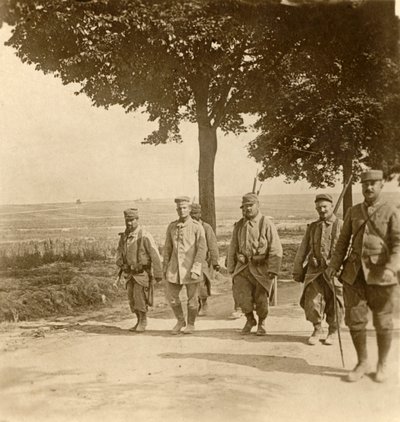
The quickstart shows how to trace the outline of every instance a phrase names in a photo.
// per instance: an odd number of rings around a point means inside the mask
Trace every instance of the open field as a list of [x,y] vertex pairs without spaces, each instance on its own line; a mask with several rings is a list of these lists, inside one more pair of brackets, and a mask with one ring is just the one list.
[[[87,237],[117,239],[117,233],[124,228],[122,209],[136,205],[139,209],[142,223],[151,231],[158,242],[163,242],[167,224],[176,218],[175,206],[172,199],[158,200],[99,202],[89,202],[78,205],[71,203],[19,205],[0,205],[0,243],[61,238],[83,238]],[[314,203],[314,194],[304,194],[300,195],[266,195],[260,197],[261,207],[264,214],[272,217],[278,226],[282,229],[303,224],[315,218]],[[241,216],[240,209],[240,197],[225,197],[216,199],[217,217],[217,233],[223,235],[231,232],[233,224]],[[400,196],[395,193],[386,193],[385,197],[394,202],[400,203]],[[355,195],[355,202],[362,200],[359,195]]]

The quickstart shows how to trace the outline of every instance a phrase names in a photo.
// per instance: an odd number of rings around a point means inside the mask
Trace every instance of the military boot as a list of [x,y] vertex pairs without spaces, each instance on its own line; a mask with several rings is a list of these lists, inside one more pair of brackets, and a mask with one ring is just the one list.
[[198,316],[206,316],[208,312],[208,306],[207,299],[201,299],[200,301],[200,305],[199,309]]
[[265,318],[259,318],[257,330],[256,335],[259,336],[264,336],[268,333],[266,333],[265,324]]
[[171,335],[176,335],[180,333],[181,329],[185,327],[186,323],[184,317],[183,310],[181,304],[173,306],[172,305],[172,309],[177,319],[177,323],[176,324],[171,331]]
[[139,326],[140,316],[139,311],[134,311],[135,314],[137,318],[136,324],[132,327],[128,330],[132,332],[133,332],[137,330],[138,324]]
[[386,363],[388,354],[391,346],[392,336],[391,332],[388,330],[384,332],[377,333],[378,355],[378,359],[377,370],[375,376],[375,381],[381,383],[386,382],[388,374],[387,373],[387,367]]
[[353,343],[356,350],[358,361],[356,366],[347,376],[347,382],[356,382],[360,380],[368,371],[367,345],[367,337],[365,329],[360,331],[350,331]]
[[323,334],[323,330],[321,326],[321,324],[314,324],[314,330],[310,337],[308,339],[308,344],[311,345],[316,345],[319,341]]
[[251,330],[253,326],[257,325],[257,323],[254,317],[253,311],[249,313],[246,313],[245,315],[247,319],[246,323],[241,332],[243,334],[250,334]]
[[335,343],[337,335],[337,329],[334,327],[329,327],[328,335],[327,336],[324,341],[324,344],[327,345],[332,345]]
[[139,311],[139,323],[136,329],[136,332],[144,332],[147,326],[147,312],[145,312]]
[[188,322],[186,327],[183,331],[184,334],[192,334],[195,330],[195,321],[197,314],[197,310],[198,309],[189,307],[187,308],[188,316]]

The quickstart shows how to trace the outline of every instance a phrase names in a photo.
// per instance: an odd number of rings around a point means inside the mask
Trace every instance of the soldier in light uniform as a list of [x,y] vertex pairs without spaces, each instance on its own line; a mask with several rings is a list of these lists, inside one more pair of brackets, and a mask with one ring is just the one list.
[[266,335],[265,322],[269,308],[269,297],[273,288],[274,278],[278,275],[283,254],[279,237],[275,226],[269,219],[262,215],[259,209],[259,201],[257,195],[253,193],[247,193],[242,199],[243,218],[235,224],[228,252],[227,266],[228,272],[233,276],[233,295],[248,319],[242,331],[243,334],[249,334],[253,326],[257,325],[253,312],[254,306],[259,319],[256,335]]
[[149,293],[153,276],[157,282],[162,281],[162,266],[160,257],[157,246],[151,234],[143,227],[139,223],[139,216],[137,208],[129,208],[124,211],[126,230],[119,234],[120,238],[117,251],[116,263],[120,270],[120,275],[124,275],[130,308],[132,312],[136,314],[137,318],[137,323],[129,331],[144,332],[147,325],[147,313],[149,301]]
[[368,320],[368,309],[372,310],[373,322],[377,334],[378,360],[375,378],[376,382],[384,382],[387,377],[386,365],[392,339],[393,322],[392,318],[395,289],[398,282],[397,273],[400,268],[400,215],[398,210],[392,205],[382,200],[381,193],[383,186],[383,172],[379,170],[370,170],[361,174],[362,191],[365,201],[352,207],[347,211],[342,229],[327,271],[328,277],[333,277],[343,264],[343,269],[339,277],[344,289],[345,323],[349,328],[353,343],[357,353],[358,362],[356,366],[348,375],[347,379],[351,382],[357,381],[368,372],[367,341],[366,327]]
[[[311,345],[317,344],[323,333],[321,323],[325,314],[329,329],[324,344],[333,345],[337,331],[337,325],[335,312],[334,297],[331,284],[324,274],[339,236],[343,221],[333,214],[334,209],[332,196],[328,194],[318,194],[315,200],[315,207],[320,219],[308,225],[300,246],[297,251],[294,263],[293,277],[296,282],[304,282],[304,287],[300,303],[305,312],[306,319],[314,325],[314,331],[307,341]],[[338,302],[337,307],[339,323],[342,321],[343,307],[342,286],[335,277],[334,285]]]
[[[191,334],[194,330],[195,321],[198,310],[198,302],[200,283],[203,279],[202,270],[202,266],[205,261],[207,249],[205,234],[202,224],[194,220],[190,216],[190,199],[186,196],[175,198],[179,219],[169,224],[167,229],[163,257],[163,271],[167,286],[166,287],[167,298],[177,319],[177,323],[171,331],[172,334],[178,334],[185,326],[184,334]],[[185,320],[179,295],[183,286],[185,286],[188,300],[187,307],[187,325]]]
[[207,316],[208,308],[207,298],[211,295],[211,284],[214,278],[214,271],[219,271],[220,267],[218,262],[219,258],[219,255],[217,239],[212,227],[201,219],[201,205],[193,203],[191,206],[190,216],[195,220],[201,223],[204,229],[205,233],[207,248],[207,253],[206,260],[203,264],[202,271],[203,269],[203,279],[200,283],[199,300],[199,309],[198,316]]

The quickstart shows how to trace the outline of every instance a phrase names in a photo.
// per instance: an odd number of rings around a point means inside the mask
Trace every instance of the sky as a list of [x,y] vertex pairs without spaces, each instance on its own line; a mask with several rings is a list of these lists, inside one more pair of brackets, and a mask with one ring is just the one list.
[[[73,202],[78,198],[84,201],[124,200],[140,198],[169,198],[184,194],[192,197],[198,195],[197,171],[198,157],[197,127],[192,124],[182,124],[181,129],[184,142],[180,144],[171,143],[158,146],[142,145],[141,141],[154,130],[155,124],[147,121],[146,115],[139,113],[125,113],[121,107],[112,107],[108,110],[93,107],[87,97],[73,95],[78,87],[62,85],[61,80],[47,75],[20,61],[12,48],[3,45],[10,36],[10,28],[5,25],[0,30],[0,134],[0,204],[15,204]],[[258,165],[248,157],[246,145],[255,135],[250,133],[237,136],[220,134],[215,169],[215,196],[226,196],[241,195],[251,190],[253,181]],[[263,183],[262,194],[316,193],[305,181],[292,184],[283,183],[283,179],[272,179]],[[388,188],[395,191],[398,186],[392,183]],[[339,191],[341,187],[339,183],[336,188],[324,191]]]

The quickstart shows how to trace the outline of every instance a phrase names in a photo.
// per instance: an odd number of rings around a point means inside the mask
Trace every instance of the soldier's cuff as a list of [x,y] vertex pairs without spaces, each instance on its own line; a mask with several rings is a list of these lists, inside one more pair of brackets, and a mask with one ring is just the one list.
[[192,267],[191,272],[192,272],[198,275],[199,276],[201,275],[202,271],[202,264],[197,262],[195,262]]
[[385,269],[392,271],[395,276],[397,272],[397,267],[396,269],[394,265],[387,264],[385,267]]

